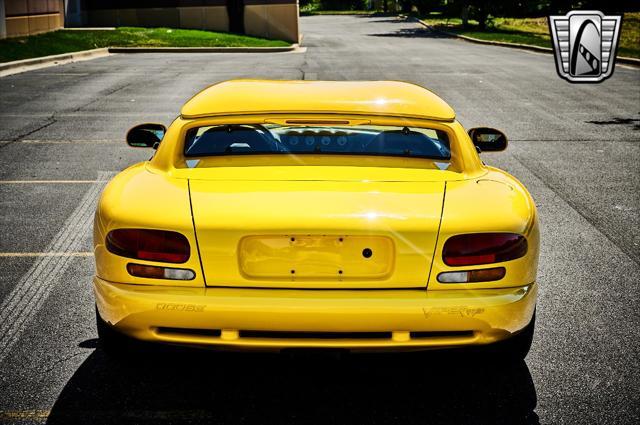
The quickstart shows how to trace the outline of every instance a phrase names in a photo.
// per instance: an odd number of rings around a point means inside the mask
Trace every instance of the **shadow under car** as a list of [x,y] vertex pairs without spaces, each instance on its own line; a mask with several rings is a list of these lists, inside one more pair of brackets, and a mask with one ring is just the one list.
[[[277,354],[231,353],[190,349],[176,349],[151,351],[139,356],[109,357],[99,344],[67,383],[52,409],[47,424],[100,423],[138,424],[143,423],[194,423],[297,424],[366,423],[537,424],[535,388],[526,363],[498,364],[470,359],[463,354],[448,351],[382,354],[356,354],[316,351],[294,351]],[[88,348],[94,344],[90,341],[84,343]]]

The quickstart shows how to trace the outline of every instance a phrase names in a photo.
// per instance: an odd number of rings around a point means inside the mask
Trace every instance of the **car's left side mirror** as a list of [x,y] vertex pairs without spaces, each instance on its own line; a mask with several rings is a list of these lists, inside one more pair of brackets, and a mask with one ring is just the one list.
[[502,132],[496,129],[483,127],[469,129],[468,133],[473,143],[480,152],[487,151],[502,151],[506,149],[508,143],[506,135]]
[[141,147],[146,148],[150,147],[156,149],[158,146],[167,130],[165,126],[161,124],[151,123],[145,123],[133,127],[127,132],[126,139],[128,145],[134,147]]

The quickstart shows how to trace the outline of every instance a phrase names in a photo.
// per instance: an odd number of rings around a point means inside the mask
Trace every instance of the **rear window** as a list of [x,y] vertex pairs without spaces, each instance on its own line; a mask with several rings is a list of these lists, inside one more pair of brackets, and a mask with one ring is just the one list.
[[451,156],[449,140],[446,131],[417,127],[361,126],[330,127],[326,126],[284,126],[273,124],[235,124],[227,125],[206,126],[191,129],[187,132],[184,151],[186,157],[234,155],[289,154],[320,154],[353,155],[398,156],[448,160]]

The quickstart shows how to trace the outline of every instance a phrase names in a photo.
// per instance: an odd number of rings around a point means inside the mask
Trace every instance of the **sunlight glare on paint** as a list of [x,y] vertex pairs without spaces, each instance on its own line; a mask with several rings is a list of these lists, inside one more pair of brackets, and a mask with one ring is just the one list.
[[374,220],[374,219],[378,218],[378,213],[376,212],[367,212],[365,215],[366,218],[370,220]]

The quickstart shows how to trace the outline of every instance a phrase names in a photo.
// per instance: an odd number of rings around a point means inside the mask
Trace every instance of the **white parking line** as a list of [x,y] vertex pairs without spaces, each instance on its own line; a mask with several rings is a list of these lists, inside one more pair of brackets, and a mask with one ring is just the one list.
[[[73,255],[39,256],[29,270],[25,273],[12,291],[0,306],[0,364],[4,360],[25,329],[41,308],[51,292],[60,281],[72,260]],[[61,253],[76,253],[81,251],[85,238],[89,237],[94,211],[98,198],[108,179],[114,173],[99,172],[97,181],[91,186],[80,201],[78,206],[68,218],[44,252]]]
[[0,184],[92,184],[102,182],[107,182],[107,180],[0,180]]
[[19,141],[19,143],[32,144],[73,144],[78,143],[101,144],[123,144],[126,143],[122,140],[101,139],[95,140],[50,140],[28,139]]
[[89,257],[93,256],[93,252],[0,252],[0,258],[5,257]]
[[100,178],[96,180],[43,180],[0,180],[0,184],[84,184],[105,183],[110,180],[104,180]]

